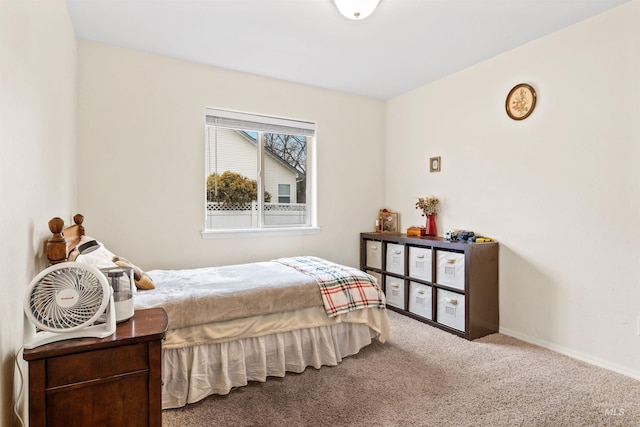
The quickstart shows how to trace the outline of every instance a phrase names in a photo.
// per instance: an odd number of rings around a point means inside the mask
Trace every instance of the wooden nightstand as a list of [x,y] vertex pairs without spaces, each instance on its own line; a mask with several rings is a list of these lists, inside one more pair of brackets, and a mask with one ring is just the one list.
[[161,401],[161,342],[166,333],[168,322],[167,313],[161,308],[137,310],[132,318],[118,325],[115,334],[103,339],[87,338],[73,339],[45,345],[24,351],[24,358],[29,364],[29,410],[30,426],[162,426]]

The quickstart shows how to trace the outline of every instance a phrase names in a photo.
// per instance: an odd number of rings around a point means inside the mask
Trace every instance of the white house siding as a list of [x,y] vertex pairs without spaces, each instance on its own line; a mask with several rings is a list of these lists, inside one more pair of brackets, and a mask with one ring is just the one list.
[[291,198],[289,203],[296,203],[296,174],[289,170],[280,163],[270,156],[265,156],[265,188],[271,195],[271,203],[278,203],[278,188],[279,184],[288,184],[291,190],[290,193]]
[[[219,128],[207,127],[207,149],[208,168],[207,175],[214,173],[220,174],[227,170],[243,175],[250,179],[257,179],[257,153],[256,146],[234,130],[225,128]],[[289,169],[270,155],[266,155],[264,160],[265,170],[265,190],[271,194],[271,203],[278,203],[278,184],[289,184],[291,188],[291,203],[296,203],[296,173]]]

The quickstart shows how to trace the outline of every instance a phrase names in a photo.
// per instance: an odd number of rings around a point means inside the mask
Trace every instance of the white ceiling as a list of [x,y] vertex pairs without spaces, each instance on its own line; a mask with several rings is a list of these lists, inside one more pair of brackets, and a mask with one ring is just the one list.
[[595,15],[630,0],[382,0],[375,13],[363,21],[352,21],[341,16],[330,0],[65,0],[77,35],[84,39],[324,88],[382,99],[393,97]]

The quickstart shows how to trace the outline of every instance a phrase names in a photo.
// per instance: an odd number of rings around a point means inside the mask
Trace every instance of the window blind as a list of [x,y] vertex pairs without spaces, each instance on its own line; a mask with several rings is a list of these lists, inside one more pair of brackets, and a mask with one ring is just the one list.
[[315,132],[315,123],[301,121],[289,119],[285,119],[267,116],[219,109],[206,108],[206,126],[216,126],[240,130],[250,130],[270,133],[294,135],[305,136],[314,136]]

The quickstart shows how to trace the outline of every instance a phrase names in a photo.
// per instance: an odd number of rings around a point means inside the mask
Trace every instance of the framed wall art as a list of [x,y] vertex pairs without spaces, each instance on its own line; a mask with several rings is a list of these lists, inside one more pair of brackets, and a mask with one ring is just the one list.
[[508,94],[506,99],[505,106],[508,116],[514,120],[522,120],[527,118],[533,111],[536,104],[537,96],[535,91],[532,86],[524,83],[520,83],[512,88]]
[[384,211],[380,210],[380,217],[381,231],[384,233],[397,233],[399,228],[399,219],[398,213],[388,211]]
[[429,171],[432,172],[440,172],[441,168],[441,157],[439,156],[437,157],[431,157],[429,163]]

